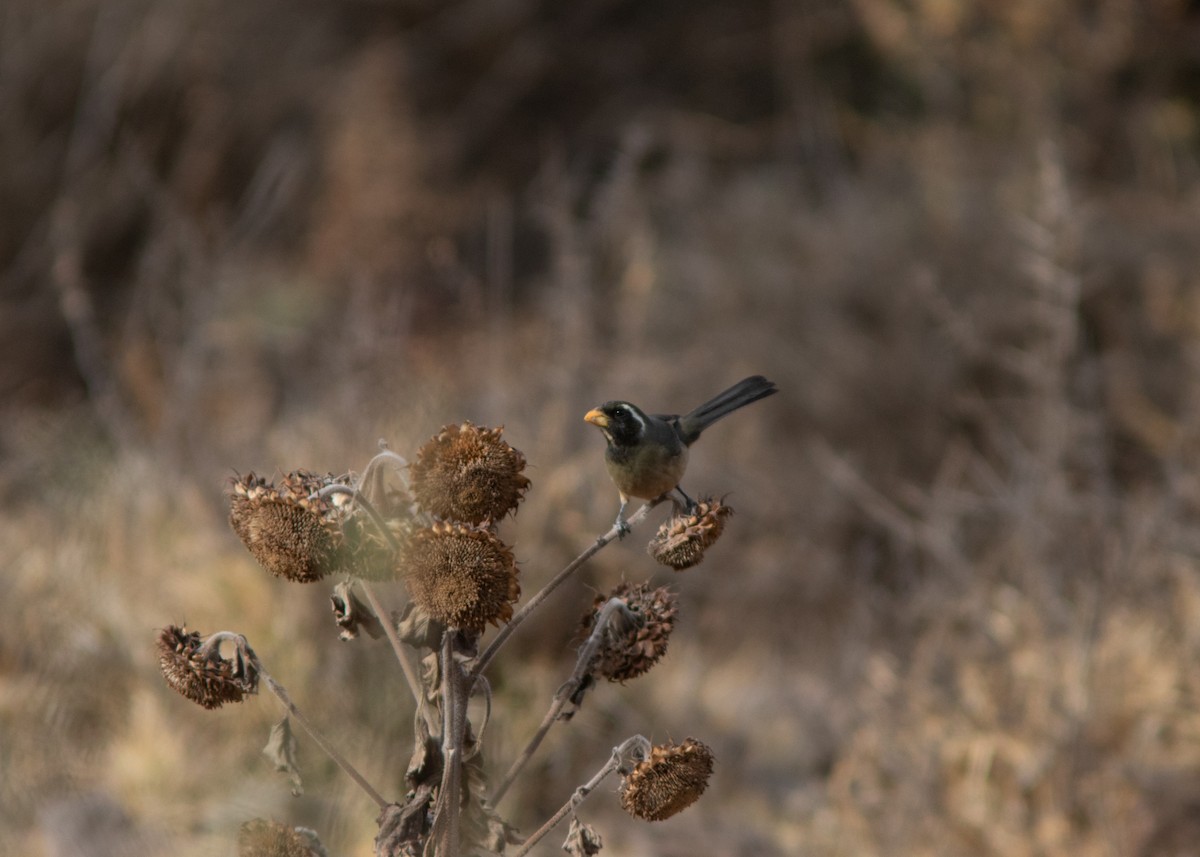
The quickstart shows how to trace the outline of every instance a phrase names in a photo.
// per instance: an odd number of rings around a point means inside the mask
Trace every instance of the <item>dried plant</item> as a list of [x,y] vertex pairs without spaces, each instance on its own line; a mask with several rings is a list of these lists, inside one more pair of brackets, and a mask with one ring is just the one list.
[[238,838],[238,857],[328,857],[328,854],[313,831],[303,828],[294,828],[275,821],[260,819],[255,819],[242,825]]
[[[290,581],[308,583],[343,574],[330,599],[341,639],[387,637],[415,700],[414,743],[402,798],[386,799],[298,709],[284,688],[270,676],[243,636],[223,631],[208,637],[171,625],[159,632],[158,646],[163,677],[178,693],[208,709],[243,700],[265,683],[287,712],[273,730],[265,753],[290,776],[295,794],[301,787],[290,724],[293,719],[378,806],[377,857],[456,857],[468,854],[525,854],[568,815],[573,819],[564,850],[582,856],[600,853],[603,839],[574,814],[580,803],[607,775],[621,775],[620,804],[637,819],[666,819],[693,803],[706,788],[714,764],[711,750],[695,739],[656,747],[639,735],[614,748],[608,761],[538,830],[525,838],[494,810],[556,722],[568,721],[600,678],[623,683],[643,675],[663,658],[678,615],[677,598],[668,587],[625,583],[596,599],[581,621],[585,636],[572,673],[554,696],[540,726],[494,789],[489,784],[483,759],[484,734],[492,712],[486,670],[518,627],[591,557],[622,534],[614,525],[514,613],[521,591],[515,554],[497,532],[497,523],[517,509],[529,487],[524,456],[501,439],[502,431],[465,424],[445,427],[420,450],[412,467],[385,447],[360,475],[322,476],[295,470],[274,483],[252,473],[232,480],[230,525],[265,570]],[[730,510],[717,500],[706,500],[667,522],[649,547],[658,560],[679,569],[696,564],[720,534]],[[314,832],[260,819],[244,824],[238,841],[241,855],[317,855],[325,853]],[[401,580],[410,600],[400,612],[385,611],[370,580]],[[473,696],[487,700],[483,722],[471,722],[467,704]],[[662,499],[646,503],[627,523],[640,524]],[[490,625],[500,629],[484,648],[480,640]]]
[[734,511],[720,500],[707,498],[700,501],[694,506],[673,517],[662,525],[647,549],[656,561],[677,571],[688,569],[700,563],[706,551],[718,540],[724,529],[725,521]]
[[523,475],[525,460],[523,455],[501,439],[501,429],[485,429],[465,422],[461,425],[446,426],[419,451],[411,469],[412,489],[419,503],[431,514],[440,518],[476,523],[500,519],[516,509],[530,485],[530,480]]
[[444,625],[481,633],[487,624],[499,625],[512,619],[512,605],[521,595],[513,553],[490,529],[456,522],[439,523],[417,532],[405,545],[400,560],[400,569],[413,603]]
[[[645,583],[634,585],[622,582],[609,597],[597,596],[593,609],[583,616],[582,626],[585,631],[601,630],[602,635],[594,666],[595,671],[611,681],[624,682],[647,672],[665,654],[677,611],[677,598],[667,587],[652,589]],[[622,608],[623,622],[613,622],[606,628],[605,608],[614,602]]]
[[220,708],[225,703],[242,701],[246,695],[257,692],[258,675],[240,649],[234,659],[223,658],[218,650],[222,637],[217,634],[205,641],[198,632],[189,632],[183,627],[169,626],[160,631],[157,643],[159,652],[160,668],[168,684],[182,695],[208,709]]
[[624,780],[621,789],[621,806],[634,817],[650,821],[664,820],[678,813],[696,801],[706,788],[713,769],[713,755],[708,747],[692,738],[688,738],[680,745],[654,746],[649,755],[640,761]]
[[272,574],[298,582],[314,582],[338,570],[344,561],[346,543],[341,527],[342,509],[320,493],[320,489],[335,483],[332,477],[320,478],[303,471],[286,474],[278,487],[253,473],[233,480],[230,507],[230,525],[256,560]]

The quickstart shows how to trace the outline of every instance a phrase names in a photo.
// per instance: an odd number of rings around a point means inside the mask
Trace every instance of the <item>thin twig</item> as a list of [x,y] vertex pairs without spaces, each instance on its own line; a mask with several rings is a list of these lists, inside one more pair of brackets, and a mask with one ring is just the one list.
[[381,450],[368,462],[358,482],[359,487],[366,486],[366,490],[370,490],[371,482],[376,476],[385,462],[389,462],[394,465],[397,474],[407,490],[408,484],[403,468],[408,466],[407,460],[387,447],[383,440],[380,441]]
[[245,643],[245,639],[241,638],[240,646],[244,646],[245,655],[257,671],[261,680],[266,682],[267,686],[278,699],[290,716],[294,718],[312,739],[329,757],[341,769],[382,809],[389,804],[372,785],[341,755],[296,706],[283,686],[277,683],[263,667],[256,654]]
[[610,598],[601,609],[589,638],[581,648],[572,675],[559,687],[543,720],[523,751],[513,763],[489,801],[494,807],[501,801],[524,767],[532,757],[567,704],[573,701],[576,694],[592,671],[592,664],[615,615],[629,609],[620,598]]
[[394,624],[382,606],[367,581],[358,578],[359,586],[380,623],[398,661],[423,718],[428,725],[430,721],[427,700],[424,692],[417,665],[413,663],[411,654],[399,637]]
[[398,550],[400,546],[399,541],[387,526],[383,518],[362,492],[355,487],[338,483],[325,486],[315,493],[316,497],[326,497],[333,494],[346,494],[351,496],[356,504],[360,505],[372,520],[381,534],[388,540],[389,544],[393,550]]
[[[554,698],[536,733],[530,740],[522,753],[513,763],[491,798],[490,802],[492,806],[497,806],[531,757],[535,752],[553,724],[558,718],[570,697],[560,689]],[[568,683],[562,687],[567,688]]]
[[[427,704],[417,669],[400,639],[390,618],[365,580],[358,579],[359,585],[381,625],[395,654],[423,717],[429,722]],[[372,520],[381,534],[387,539],[393,550],[399,550],[399,541],[389,529],[382,517],[362,492],[353,487],[340,484],[331,484],[318,491],[316,495],[322,497],[337,493],[348,494],[359,504]],[[403,458],[386,451],[373,458],[371,464],[386,457],[394,457],[403,462]]]
[[402,456],[387,447],[385,442],[380,440],[380,450],[368,463],[364,470],[364,481],[374,468],[382,465],[385,461],[389,461],[395,465],[398,473],[402,473],[402,468],[408,467],[408,461]]
[[524,857],[538,841],[552,831],[569,813],[573,812],[604,779],[621,766],[623,756],[632,748],[636,746],[644,751],[650,743],[641,735],[636,735],[614,748],[608,762],[586,783],[578,788],[571,797],[545,824],[526,839],[521,848],[512,857]]
[[[615,525],[571,562],[525,604],[497,634],[476,661],[468,675],[472,678],[482,673],[489,665],[506,641],[524,621],[553,591],[570,577],[589,559],[609,543],[623,534],[623,531]],[[654,507],[663,502],[665,498],[660,498],[646,503],[626,522],[626,526],[631,529],[640,523]]]

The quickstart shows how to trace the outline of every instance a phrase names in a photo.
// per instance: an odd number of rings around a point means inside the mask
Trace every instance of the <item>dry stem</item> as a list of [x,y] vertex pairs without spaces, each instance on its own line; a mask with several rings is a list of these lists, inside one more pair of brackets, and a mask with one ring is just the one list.
[[435,814],[434,839],[442,844],[437,853],[443,857],[458,857],[460,836],[459,825],[462,778],[462,753],[461,740],[465,723],[465,688],[460,669],[455,659],[455,640],[457,629],[449,628],[444,631],[441,652],[442,687],[441,691],[443,722],[442,726],[443,774]]
[[261,679],[278,699],[290,716],[294,718],[312,739],[329,757],[341,769],[382,809],[389,803],[380,794],[358,771],[316,728],[296,706],[283,686],[277,683],[264,668],[260,660],[246,642],[245,638],[238,635],[238,644],[244,655],[258,672]]
[[[525,604],[499,632],[476,661],[468,675],[472,679],[482,673],[490,664],[506,641],[520,625],[553,591],[570,577],[589,559],[610,542],[623,535],[624,531],[615,524],[612,528],[598,539],[571,562]],[[626,521],[626,527],[630,529],[640,523],[654,507],[663,502],[665,498],[659,498],[645,504],[630,518]]]
[[422,716],[429,725],[430,719],[427,701],[422,686],[417,666],[412,662],[411,654],[400,639],[394,624],[378,600],[369,584],[359,578],[358,584],[380,623],[398,661]]
[[492,806],[498,805],[522,770],[534,754],[565,707],[572,699],[591,672],[591,667],[615,614],[626,607],[620,598],[610,598],[602,608],[594,629],[581,649],[572,675],[558,689],[543,720],[523,751],[513,763],[491,798]]
[[578,788],[567,802],[540,828],[527,839],[512,857],[524,857],[538,841],[549,833],[570,813],[610,774],[620,768],[623,756],[635,747],[644,754],[650,749],[649,741],[641,735],[635,735],[613,749],[610,759],[588,782]]

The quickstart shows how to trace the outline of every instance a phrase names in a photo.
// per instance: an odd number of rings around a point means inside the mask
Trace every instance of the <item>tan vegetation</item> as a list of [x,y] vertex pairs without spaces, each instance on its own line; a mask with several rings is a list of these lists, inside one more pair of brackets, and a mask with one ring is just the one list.
[[242,632],[308,714],[374,782],[399,789],[411,752],[412,710],[385,640],[336,641],[327,580],[299,587],[261,572],[229,526],[223,488],[233,473],[342,472],[380,439],[410,451],[452,421],[495,426],[527,457],[532,485],[506,533],[528,594],[609,526],[616,506],[587,408],[614,396],[672,412],[753,371],[774,379],[782,394],[707,432],[690,459],[689,492],[726,496],[738,512],[700,565],[678,577],[646,556],[643,531],[600,554],[515,636],[490,678],[497,700],[485,768],[496,780],[527,740],[575,660],[580,607],[627,580],[679,587],[669,650],[648,677],[594,688],[567,728],[555,728],[499,809],[527,833],[609,756],[616,736],[641,733],[664,746],[696,734],[718,762],[698,806],[653,826],[627,817],[613,794],[592,796],[583,813],[613,854],[1175,855],[1194,849],[1200,768],[1200,539],[1200,437],[1200,12],[1186,0],[646,2],[374,2],[9,0],[0,24],[0,583],[0,853],[227,855],[248,818],[267,817],[317,831],[331,854],[370,854],[376,807],[301,738],[302,797],[258,755],[278,707],[258,698],[212,712],[187,704],[162,683],[154,634],[166,627]]

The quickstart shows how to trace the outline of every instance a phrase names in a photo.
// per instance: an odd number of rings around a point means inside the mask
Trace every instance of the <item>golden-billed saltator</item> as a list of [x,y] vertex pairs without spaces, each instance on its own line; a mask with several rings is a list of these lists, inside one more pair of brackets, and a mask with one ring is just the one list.
[[757,375],[744,379],[685,415],[650,415],[627,401],[609,401],[589,411],[583,418],[601,429],[607,441],[605,459],[611,477],[619,490],[621,503],[616,522],[617,529],[624,534],[628,529],[623,516],[630,497],[653,500],[678,490],[690,508],[693,504],[679,486],[687,464],[689,448],[707,427],[735,410],[778,392],[775,384]]

